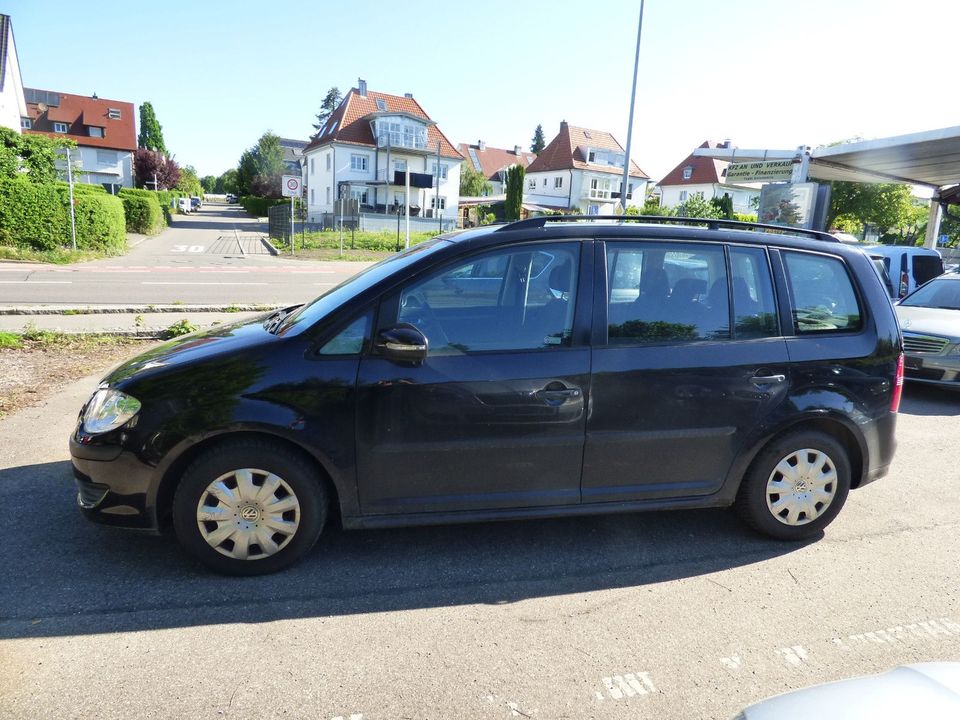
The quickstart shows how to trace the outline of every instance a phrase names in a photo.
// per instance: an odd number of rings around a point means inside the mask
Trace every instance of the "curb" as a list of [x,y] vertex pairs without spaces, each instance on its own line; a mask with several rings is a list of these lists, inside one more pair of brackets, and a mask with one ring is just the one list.
[[267,237],[261,235],[260,239],[262,243],[267,249],[270,254],[274,256],[279,256],[280,252],[270,241]]
[[175,313],[220,313],[265,312],[287,306],[280,304],[267,304],[245,305],[236,304],[226,305],[181,305],[159,304],[155,305],[106,306],[51,307],[41,306],[22,306],[0,307],[0,315],[24,315],[29,316],[38,315],[71,315],[116,314]]

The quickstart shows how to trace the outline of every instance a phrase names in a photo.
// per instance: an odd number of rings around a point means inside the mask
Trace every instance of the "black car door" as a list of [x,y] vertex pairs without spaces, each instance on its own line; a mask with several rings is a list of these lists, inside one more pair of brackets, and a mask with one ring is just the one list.
[[592,243],[570,241],[516,245],[482,252],[424,274],[382,300],[377,330],[405,322],[421,330],[430,343],[426,360],[417,364],[398,362],[373,352],[362,360],[358,377],[358,486],[361,508],[364,515],[518,508],[579,503],[582,458],[590,377],[589,323],[592,286]]

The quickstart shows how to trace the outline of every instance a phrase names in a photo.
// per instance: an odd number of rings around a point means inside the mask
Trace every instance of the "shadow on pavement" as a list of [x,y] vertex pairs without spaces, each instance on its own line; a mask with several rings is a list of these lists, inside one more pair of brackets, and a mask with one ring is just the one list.
[[899,413],[920,416],[960,416],[960,391],[934,386],[914,384],[907,381],[902,397]]
[[173,536],[156,537],[93,525],[79,515],[68,461],[0,469],[0,501],[8,512],[5,579],[0,588],[0,638],[42,637],[129,631],[428,608],[476,603],[503,604],[533,598],[648,585],[748,565],[791,553],[803,546],[766,540],[747,531],[730,512],[719,510],[687,511],[355,532],[329,527],[312,553],[301,563],[279,574],[254,578],[230,578],[210,574],[181,551]]

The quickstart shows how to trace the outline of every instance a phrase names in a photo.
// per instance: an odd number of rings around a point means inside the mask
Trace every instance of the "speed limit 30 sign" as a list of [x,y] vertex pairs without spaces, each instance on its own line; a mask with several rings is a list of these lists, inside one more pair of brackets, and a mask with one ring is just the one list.
[[299,176],[285,175],[282,178],[282,196],[287,197],[302,197],[302,181]]

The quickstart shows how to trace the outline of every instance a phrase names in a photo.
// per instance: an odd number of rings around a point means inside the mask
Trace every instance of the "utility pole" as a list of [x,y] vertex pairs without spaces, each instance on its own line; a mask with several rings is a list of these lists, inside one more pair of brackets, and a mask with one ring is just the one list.
[[76,228],[74,200],[74,188],[72,174],[72,163],[71,159],[70,148],[66,146],[67,168],[70,210],[72,245],[72,250],[77,251],[76,238]]
[[[438,139],[436,174],[436,188],[434,208],[434,213],[438,214],[440,210],[439,195],[439,190],[441,178],[441,144]],[[439,229],[442,233],[442,221]]]
[[410,245],[410,183],[409,162],[407,162],[405,166],[405,248],[409,249]]
[[640,46],[644,4],[644,0],[641,0],[638,27],[633,78],[633,82],[632,86],[624,164],[624,170],[621,191],[621,204],[624,214],[626,213],[629,182],[630,161],[636,90],[638,71]]

